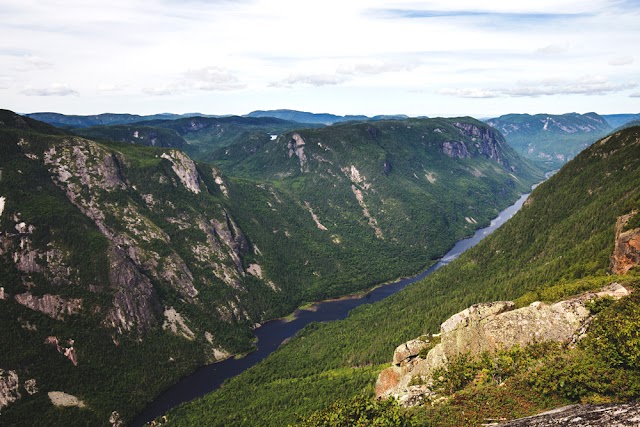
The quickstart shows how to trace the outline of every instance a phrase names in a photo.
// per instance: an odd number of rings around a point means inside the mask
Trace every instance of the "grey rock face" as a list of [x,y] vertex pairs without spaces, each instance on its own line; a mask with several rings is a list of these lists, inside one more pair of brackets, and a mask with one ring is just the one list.
[[640,426],[640,402],[634,402],[632,403],[610,405],[573,405],[561,408],[538,415],[495,425],[501,427],[542,427],[565,426],[596,427],[635,427]]
[[458,141],[445,141],[442,145],[442,152],[446,155],[451,158],[467,158],[472,157],[464,142]]
[[82,299],[66,299],[56,295],[46,294],[41,297],[35,296],[28,292],[26,293],[15,295],[15,300],[19,303],[35,311],[38,311],[54,319],[63,320],[66,316],[75,314],[82,308]]

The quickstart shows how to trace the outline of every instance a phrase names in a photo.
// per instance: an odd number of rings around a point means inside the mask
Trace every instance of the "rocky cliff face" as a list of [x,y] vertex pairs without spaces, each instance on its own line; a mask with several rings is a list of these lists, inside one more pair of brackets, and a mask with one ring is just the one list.
[[620,216],[617,221],[615,235],[615,246],[611,261],[611,269],[614,274],[625,274],[631,269],[640,265],[640,228],[626,229],[628,222],[639,213],[634,212],[627,215]]
[[504,142],[504,138],[492,128],[478,126],[472,123],[457,122],[453,124],[465,135],[472,138],[477,147],[479,143],[480,154],[485,157],[493,160],[505,166],[509,166],[502,155],[503,148],[501,146]]
[[[596,293],[586,293],[573,298],[550,305],[540,302],[534,302],[530,306],[516,309],[514,302],[506,301],[478,304],[470,307],[446,320],[441,326],[439,335],[430,337],[422,337],[399,346],[394,353],[393,366],[382,371],[376,384],[376,397],[394,396],[406,406],[413,406],[426,397],[434,397],[429,387],[432,373],[438,368],[445,367],[449,361],[463,354],[473,356],[502,349],[507,349],[516,345],[524,346],[535,342],[550,341],[568,343],[579,338],[583,334],[591,316],[585,304],[596,298],[607,296],[618,299],[628,294],[628,290],[615,282]],[[414,377],[419,377],[424,385],[416,386],[410,385]],[[424,350],[431,348],[426,354]]]

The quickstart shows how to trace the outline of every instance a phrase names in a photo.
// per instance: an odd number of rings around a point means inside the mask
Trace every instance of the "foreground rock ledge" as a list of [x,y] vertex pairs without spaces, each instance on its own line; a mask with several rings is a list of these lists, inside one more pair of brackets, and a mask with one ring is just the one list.
[[534,416],[515,420],[500,424],[486,424],[504,427],[540,427],[563,426],[598,427],[635,427],[640,426],[640,402],[633,402],[633,403],[602,405],[573,405],[557,409]]
[[[617,283],[613,283],[596,292],[588,292],[550,305],[539,301],[518,309],[513,301],[500,301],[489,303],[476,304],[452,316],[441,324],[440,334],[427,337],[421,337],[398,346],[394,353],[392,366],[381,372],[376,384],[376,397],[381,398],[394,397],[404,406],[414,406],[437,397],[431,389],[432,375],[438,368],[446,367],[449,361],[462,354],[474,357],[484,352],[492,352],[510,348],[516,345],[525,346],[536,342],[551,341],[569,344],[580,339],[584,333],[592,316],[586,305],[595,298],[608,297],[619,299],[629,294],[629,290]],[[421,385],[412,385],[414,377],[419,377]]]

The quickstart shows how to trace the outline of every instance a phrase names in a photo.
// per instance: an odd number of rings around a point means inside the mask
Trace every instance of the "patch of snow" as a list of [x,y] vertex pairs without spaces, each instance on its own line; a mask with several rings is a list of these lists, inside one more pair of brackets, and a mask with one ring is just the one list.
[[0,214],[1,216],[4,210],[6,199],[5,197],[0,197]]

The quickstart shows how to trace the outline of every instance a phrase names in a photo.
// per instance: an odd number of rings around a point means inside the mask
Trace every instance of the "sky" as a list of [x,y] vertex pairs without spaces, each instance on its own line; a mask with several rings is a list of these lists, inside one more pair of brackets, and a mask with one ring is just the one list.
[[471,116],[485,118],[510,113],[640,113],[640,0],[445,0],[423,1],[355,0],[0,0],[0,107],[22,113],[53,111],[68,114],[95,114],[107,112],[146,114],[162,113],[246,114],[251,111],[285,108],[321,113],[348,114],[407,114],[411,116]]

